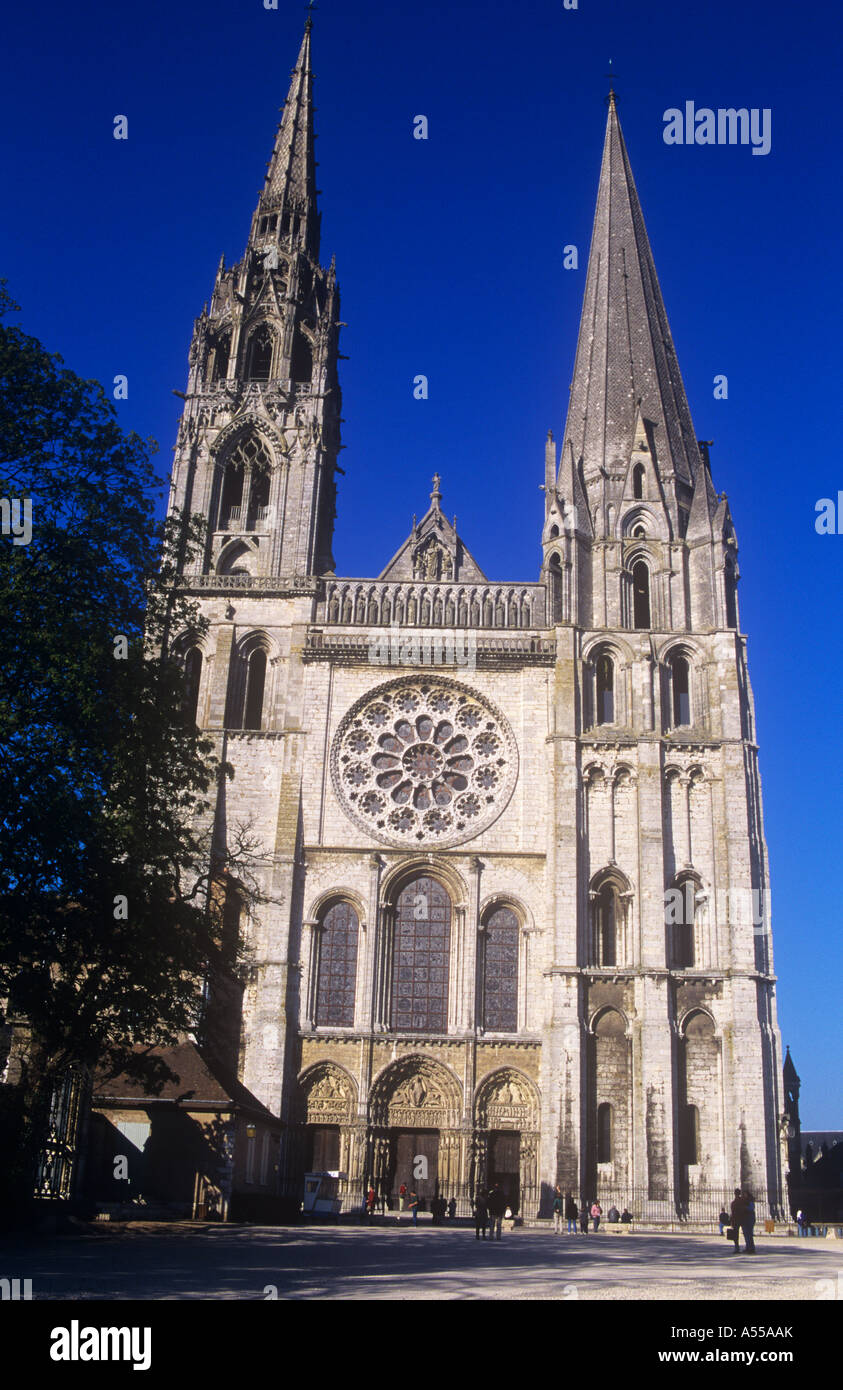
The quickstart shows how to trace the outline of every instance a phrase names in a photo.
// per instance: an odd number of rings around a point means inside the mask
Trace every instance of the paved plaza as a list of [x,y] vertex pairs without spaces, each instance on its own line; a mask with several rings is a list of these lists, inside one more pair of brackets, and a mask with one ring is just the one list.
[[32,1279],[32,1299],[259,1300],[265,1299],[506,1300],[829,1300],[843,1296],[843,1244],[834,1240],[757,1237],[757,1255],[735,1255],[725,1240],[715,1236],[637,1234],[568,1236],[532,1228],[505,1232],[500,1242],[476,1241],[472,1229],[407,1224],[400,1226],[306,1226],[280,1227],[136,1225],[4,1242],[2,1276]]

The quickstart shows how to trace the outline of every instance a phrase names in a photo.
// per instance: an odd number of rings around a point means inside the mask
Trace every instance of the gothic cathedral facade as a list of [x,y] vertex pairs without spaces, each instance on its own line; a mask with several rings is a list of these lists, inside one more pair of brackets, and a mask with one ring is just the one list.
[[775,1211],[782,1201],[781,1060],[767,903],[768,878],[753,707],[737,598],[737,542],[728,503],[713,487],[707,451],[695,435],[616,107],[611,96],[568,417],[561,447],[546,439],[541,573],[529,582],[489,581],[443,511],[437,476],[426,513],[376,578],[337,578],[332,553],[341,399],[338,380],[339,298],[335,268],[320,265],[309,20],[242,261],[218,269],[210,305],[196,322],[172,479],[171,505],[206,518],[205,552],[181,576],[210,624],[202,640],[180,635],[194,717],[232,769],[216,808],[217,853],[237,823],[259,838],[261,902],[238,904],[244,952],[229,1059],[243,1085],[280,1121],[279,1191],[300,1194],[305,1171],[337,1172],[344,1207],[358,1206],[368,1186],[393,1197],[402,1181],[468,1210],[476,1188],[498,1181],[526,1219],[544,1211],[555,1187],[661,1221],[717,1202],[739,1182]]

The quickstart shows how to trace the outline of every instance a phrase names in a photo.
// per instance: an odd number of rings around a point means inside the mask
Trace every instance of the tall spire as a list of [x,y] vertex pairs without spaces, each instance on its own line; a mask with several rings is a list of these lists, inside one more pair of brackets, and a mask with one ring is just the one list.
[[284,106],[265,180],[253,222],[250,242],[286,241],[289,237],[315,261],[319,257],[319,223],[315,171],[313,105],[313,73],[311,67],[311,40],[312,20],[308,17],[296,65],[292,73],[289,93]]
[[596,478],[602,467],[612,476],[626,469],[635,444],[637,417],[656,427],[651,436],[662,478],[673,472],[682,483],[691,484],[699,466],[699,451],[640,205],[617,112],[613,90],[608,97],[608,118],[574,373],[562,452],[563,459],[571,452],[587,483]]

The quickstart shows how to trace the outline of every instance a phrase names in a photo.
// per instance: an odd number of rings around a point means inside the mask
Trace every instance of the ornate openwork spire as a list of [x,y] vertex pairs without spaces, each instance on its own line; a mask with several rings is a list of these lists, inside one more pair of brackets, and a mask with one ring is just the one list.
[[316,261],[319,254],[319,224],[315,170],[313,114],[313,73],[311,67],[311,20],[308,16],[300,50],[275,142],[253,224],[250,242],[264,244],[269,240],[283,243],[290,237]]

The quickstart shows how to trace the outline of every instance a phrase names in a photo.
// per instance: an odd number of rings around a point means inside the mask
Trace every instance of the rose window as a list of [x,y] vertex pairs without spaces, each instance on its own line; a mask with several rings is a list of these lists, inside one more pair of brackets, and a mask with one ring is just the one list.
[[499,816],[510,799],[517,776],[517,751],[511,728],[502,713],[484,697],[445,678],[427,681],[411,676],[381,688],[358,701],[345,716],[334,739],[331,764],[335,789],[347,815],[376,839],[392,844],[454,844],[479,834]]

